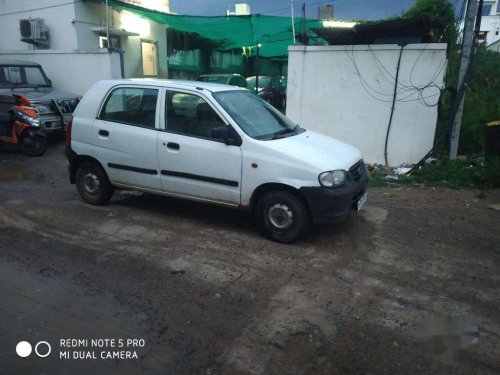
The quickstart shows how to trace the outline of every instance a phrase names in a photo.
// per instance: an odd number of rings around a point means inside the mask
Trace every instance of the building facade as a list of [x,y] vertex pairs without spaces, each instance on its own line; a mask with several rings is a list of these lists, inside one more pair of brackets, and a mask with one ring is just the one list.
[[250,5],[246,3],[239,3],[234,5],[234,11],[232,10],[227,10],[226,15],[229,16],[234,16],[249,15],[251,14]]
[[[127,11],[118,11],[97,0],[40,0],[36,2],[29,0],[0,0],[0,56],[40,63],[56,88],[81,95],[95,82],[101,79],[121,78],[152,77],[164,78],[168,77],[166,26],[139,17]],[[135,5],[152,8],[166,13],[169,9],[169,0],[128,0]],[[42,40],[26,38],[30,31],[29,24],[34,21],[43,26]],[[28,27],[22,26],[22,19]],[[110,50],[108,50],[108,34]]]
[[333,5],[329,4],[325,5],[319,5],[318,8],[318,17],[316,17],[320,20],[331,20],[333,19],[334,9]]
[[[479,42],[488,46],[500,40],[500,0],[486,0],[483,4],[481,25],[479,38]],[[461,35],[464,27],[464,21],[462,18],[459,29]]]

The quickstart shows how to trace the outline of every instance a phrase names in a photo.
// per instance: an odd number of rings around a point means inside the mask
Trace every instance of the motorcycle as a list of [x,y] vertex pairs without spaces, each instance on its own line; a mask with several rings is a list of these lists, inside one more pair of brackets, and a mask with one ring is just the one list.
[[28,156],[40,156],[44,154],[48,147],[47,135],[40,129],[40,123],[37,110],[32,105],[25,95],[17,93],[12,95],[9,102],[13,104],[7,113],[0,113],[0,145],[4,144],[9,145],[19,145]]

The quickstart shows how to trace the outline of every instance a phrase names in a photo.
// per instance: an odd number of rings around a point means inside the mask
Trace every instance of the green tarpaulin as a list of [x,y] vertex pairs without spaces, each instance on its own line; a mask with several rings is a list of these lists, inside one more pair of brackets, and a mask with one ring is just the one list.
[[[201,37],[215,42],[217,50],[229,50],[241,48],[246,55],[255,55],[255,45],[261,44],[259,55],[263,57],[282,57],[288,54],[287,47],[293,43],[292,25],[290,17],[282,17],[262,15],[234,16],[220,16],[214,17],[198,16],[176,15],[151,10],[115,0],[109,0],[109,4],[118,10],[127,10],[139,16],[167,26],[182,32],[195,33]],[[295,22],[296,33],[302,33],[313,28],[323,27],[322,21],[309,19],[297,18]]]

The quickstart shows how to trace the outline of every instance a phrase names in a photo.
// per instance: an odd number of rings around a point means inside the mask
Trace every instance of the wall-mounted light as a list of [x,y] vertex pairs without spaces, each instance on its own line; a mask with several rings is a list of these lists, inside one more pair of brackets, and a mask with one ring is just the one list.
[[334,28],[352,28],[358,23],[356,22],[351,22],[339,21],[335,21],[331,20],[333,21],[323,21],[323,27]]
[[121,28],[127,31],[137,33],[142,37],[146,37],[150,35],[151,29],[149,21],[143,18],[137,16],[129,12],[123,11],[121,15]]

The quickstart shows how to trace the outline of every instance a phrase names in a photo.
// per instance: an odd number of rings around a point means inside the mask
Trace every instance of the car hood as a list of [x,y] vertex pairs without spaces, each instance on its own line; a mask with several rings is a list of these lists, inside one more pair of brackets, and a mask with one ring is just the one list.
[[269,145],[284,155],[295,157],[298,161],[308,163],[313,168],[317,168],[317,172],[340,169],[347,170],[362,158],[361,152],[353,146],[338,140],[310,130],[307,130],[297,135],[275,140],[269,141]]
[[21,93],[25,95],[29,100],[42,101],[42,100],[61,99],[75,98],[77,95],[57,90],[52,88],[46,87],[40,88],[14,88],[14,90],[6,89],[0,89],[0,93],[5,94]]

